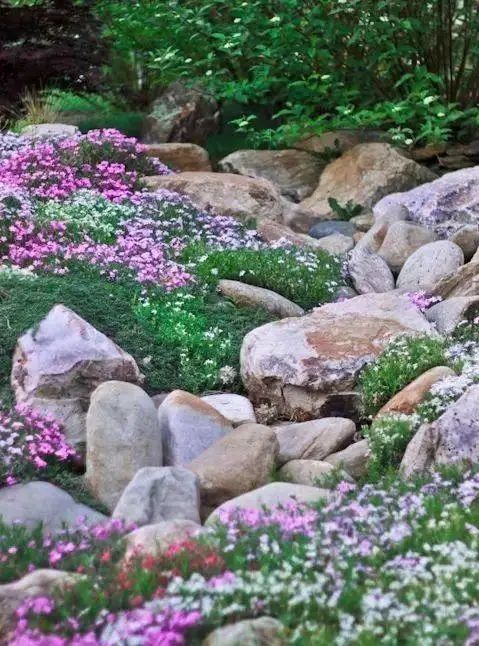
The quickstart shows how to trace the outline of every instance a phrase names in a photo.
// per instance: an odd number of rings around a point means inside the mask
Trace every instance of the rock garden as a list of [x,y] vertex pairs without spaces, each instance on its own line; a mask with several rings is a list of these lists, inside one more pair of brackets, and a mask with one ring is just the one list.
[[[362,48],[336,68],[304,21],[306,2],[290,1],[266,14],[261,2],[231,4],[227,20],[214,13],[224,2],[188,2],[183,3],[79,3],[66,15],[60,3],[5,3],[5,22],[11,43],[0,55],[6,61],[38,16],[59,53],[55,84],[26,101],[8,76],[4,101],[22,111],[0,131],[0,646],[302,646],[479,644],[479,165],[476,109],[459,93],[463,83],[473,95],[475,52],[450,68],[448,94],[429,94],[441,84],[424,63],[387,87],[409,87],[407,97],[365,103],[361,109],[338,104],[341,82],[363,83],[383,69],[379,60],[407,62],[412,50],[385,52],[376,61],[369,38],[390,36],[397,1],[385,3],[383,26],[375,24],[370,3],[342,2],[307,9],[311,24],[324,26],[330,51],[354,37]],[[281,122],[250,130],[264,110],[235,120],[244,145],[225,145],[227,101],[247,102],[275,97]],[[111,86],[108,93],[76,92],[61,85],[68,76],[99,70],[103,47],[110,50],[103,81]],[[126,81],[117,88],[110,75],[131,60],[133,31],[143,34],[136,46],[136,90],[126,103]],[[453,42],[472,44],[462,24],[478,25],[467,1],[451,14]],[[307,81],[293,65],[301,33],[316,53],[302,56],[301,70],[310,69]],[[25,35],[20,55],[33,46],[32,68],[48,54],[33,37]],[[141,128],[131,136],[125,105],[142,105]],[[82,55],[71,44],[70,28],[91,44]],[[325,102],[320,114],[306,104],[313,87]],[[244,79],[232,63],[257,63],[252,78]],[[350,16],[369,21],[370,32],[351,32]],[[219,42],[211,57],[195,39],[199,29],[203,39]],[[410,8],[411,31],[426,23],[422,12]],[[284,97],[268,74],[275,68],[278,77],[290,93]],[[279,55],[283,36],[292,54],[287,66]],[[161,18],[168,47],[154,44]],[[83,116],[65,109],[67,94]],[[124,100],[113,116],[104,105]],[[327,100],[340,106],[332,118]],[[364,76],[358,61],[367,53]],[[276,68],[264,61],[278,54]],[[94,36],[104,22],[101,44]],[[312,73],[320,60],[325,74]]]

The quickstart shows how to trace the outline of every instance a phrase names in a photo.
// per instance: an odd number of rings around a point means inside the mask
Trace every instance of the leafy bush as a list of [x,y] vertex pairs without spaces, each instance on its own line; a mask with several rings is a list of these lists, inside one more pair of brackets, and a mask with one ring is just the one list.
[[363,427],[363,434],[367,438],[371,454],[368,463],[368,481],[375,482],[385,475],[399,466],[407,446],[417,429],[411,417],[406,415],[386,415],[375,420],[370,427]]
[[[237,101],[245,105],[263,103],[277,117],[276,124],[283,127],[275,133],[274,128],[264,133],[265,138],[292,141],[303,134],[341,127],[386,127],[399,143],[430,142],[447,139],[461,128],[476,125],[479,94],[479,17],[475,1],[435,0],[425,3],[402,0],[344,0],[340,2],[313,2],[301,0],[256,0],[246,3],[241,0],[170,0],[161,3],[144,0],[133,3],[121,3],[105,0],[99,5],[107,23],[107,34],[112,40],[116,57],[143,72],[135,77],[142,79],[147,87],[161,87],[182,74],[188,79],[201,79],[220,99]],[[251,115],[241,120],[244,127],[251,125]]]
[[401,337],[391,342],[377,359],[363,370],[359,379],[363,407],[365,415],[373,415],[397,393],[412,381],[431,368],[449,363],[446,354],[446,345],[444,339],[426,336],[418,337]]
[[257,250],[249,249],[216,251],[208,252],[199,258],[195,267],[196,274],[206,283],[216,284],[219,279],[232,279],[272,290],[291,300],[307,310],[332,300],[342,282],[341,275],[341,264],[339,259],[323,251],[313,252],[291,248],[270,249]]

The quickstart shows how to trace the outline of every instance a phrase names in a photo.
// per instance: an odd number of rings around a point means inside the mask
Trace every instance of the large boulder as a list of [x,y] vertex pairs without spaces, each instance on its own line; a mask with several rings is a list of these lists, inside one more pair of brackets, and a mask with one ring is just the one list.
[[181,390],[175,390],[164,400],[158,409],[158,416],[163,444],[164,464],[184,466],[188,464],[207,449],[219,439],[234,429],[232,423],[212,406],[200,398]]
[[113,512],[111,517],[122,519],[128,523],[135,523],[138,527],[158,523],[169,520],[182,519],[190,520],[196,523],[200,522],[199,510],[200,502],[199,480],[190,470],[179,467],[144,467],[138,471],[123,492]]
[[466,224],[477,224],[479,215],[479,166],[446,174],[439,178],[408,191],[387,195],[374,206],[374,216],[384,215],[393,207],[400,205],[405,206],[409,212],[412,220],[440,232],[445,231],[454,231]]
[[325,156],[343,153],[348,150],[362,143],[381,142],[387,137],[387,133],[383,131],[369,129],[357,130],[349,130],[344,129],[335,131],[327,131],[320,135],[312,135],[300,141],[295,143],[295,148],[312,152],[313,153]]
[[146,151],[147,155],[158,159],[164,164],[173,170],[178,171],[206,171],[208,172],[212,170],[208,152],[202,147],[192,143],[160,143],[156,144],[149,144]]
[[155,407],[150,397],[138,386],[124,382],[110,381],[99,386],[92,395],[87,417],[87,438],[86,479],[91,490],[109,509],[113,510],[124,490],[140,468],[151,466],[157,467],[162,465],[162,440]]
[[0,644],[9,642],[3,642],[3,638],[7,638],[9,634],[14,628],[17,620],[16,611],[26,600],[36,597],[51,597],[58,592],[64,592],[69,588],[73,586],[81,579],[81,575],[73,573],[50,569],[38,569],[11,583],[0,585]]
[[449,273],[438,280],[434,286],[430,290],[431,294],[447,300],[458,297],[468,297],[479,296],[479,259],[477,252],[470,262]]
[[311,486],[317,486],[323,480],[334,472],[334,467],[329,463],[325,461],[306,459],[307,460],[300,459],[298,460],[293,460],[287,463],[278,471],[278,475],[282,480],[293,483]]
[[0,517],[5,524],[12,525],[18,523],[32,529],[42,524],[44,533],[56,532],[62,529],[63,525],[74,526],[82,517],[86,525],[93,525],[100,524],[108,519],[104,515],[82,504],[78,503],[66,492],[50,483],[42,481],[32,481],[27,483],[14,485],[0,489]]
[[218,284],[218,290],[222,295],[231,300],[237,305],[241,307],[252,307],[261,308],[276,317],[281,318],[300,316],[304,314],[304,310],[299,306],[281,295],[271,290],[247,284],[239,281],[222,279]]
[[27,403],[40,410],[51,413],[64,424],[68,441],[77,447],[85,443],[85,418],[91,394],[100,383],[111,380],[118,380],[141,384],[142,376],[134,359],[113,342],[70,309],[63,305],[56,305],[39,324],[19,338],[14,352],[11,383],[17,402]]
[[387,230],[385,237],[377,254],[383,258],[394,273],[399,273],[407,259],[420,247],[436,240],[437,236],[434,232],[427,228],[407,221],[399,221],[391,224]]
[[311,209],[320,219],[335,219],[336,215],[329,204],[328,199],[333,197],[343,206],[349,202],[362,206],[367,210],[371,210],[375,203],[383,197],[395,191],[404,191],[435,178],[435,174],[397,152],[391,145],[382,143],[368,143],[356,146],[328,165],[322,173],[318,187],[312,195],[301,202],[303,208]]
[[329,490],[321,488],[282,482],[274,482],[237,497],[224,503],[213,512],[206,521],[206,525],[210,525],[232,514],[237,510],[261,510],[264,508],[273,508],[293,502],[302,503],[315,503],[321,500],[329,500],[333,497]]
[[206,637],[201,646],[285,646],[289,642],[283,634],[283,626],[278,620],[271,617],[260,617],[255,619],[248,619],[224,626],[215,630]]
[[306,460],[323,460],[329,455],[342,449],[352,442],[356,429],[355,423],[348,419],[331,417],[300,423],[288,424],[274,428],[279,447],[278,458],[278,466],[283,465],[291,461]]
[[266,484],[272,475],[276,462],[278,450],[278,443],[274,431],[265,426],[257,424],[246,424],[237,428],[217,441],[189,464],[188,468],[199,477],[202,507],[213,508],[230,499]]
[[365,364],[377,357],[390,340],[401,334],[434,333],[432,326],[406,296],[390,292],[383,294],[367,294],[344,301],[325,305],[300,318],[292,318],[270,323],[255,329],[245,336],[241,351],[241,369],[243,380],[253,402],[273,404],[281,413],[290,416],[299,415],[313,418],[354,413],[347,408],[352,402],[358,404],[352,393],[359,373]]
[[319,158],[305,151],[290,149],[283,150],[241,150],[233,152],[221,160],[218,164],[219,170],[226,173],[235,173],[254,178],[263,178],[272,182],[285,197],[294,201],[300,201],[310,195],[317,187],[321,172],[325,164]]
[[285,212],[291,207],[282,199],[278,191],[270,181],[263,179],[255,179],[235,174],[204,172],[182,172],[177,174],[146,177],[145,182],[152,190],[165,189],[187,195],[198,208],[206,210],[211,210],[221,215],[232,216],[244,221],[254,218],[260,220],[266,218],[281,221]]
[[462,250],[466,261],[469,261],[475,254],[479,246],[479,226],[476,224],[467,224],[462,226],[451,235],[450,240],[459,246]]
[[217,131],[219,124],[219,111],[217,102],[211,95],[207,94],[198,87],[190,87],[180,82],[174,82],[166,88],[154,102],[143,126],[143,140],[147,143],[186,142],[202,145],[209,135]]
[[406,478],[429,471],[436,465],[447,465],[464,463],[473,464],[479,462],[479,385],[472,386],[433,423],[422,425],[408,445],[401,464],[401,469]]
[[398,289],[412,291],[431,291],[441,279],[456,272],[464,263],[464,255],[460,247],[448,240],[439,240],[425,245],[416,250],[406,261],[399,274],[397,281]]
[[291,228],[278,222],[267,219],[262,219],[257,226],[257,230],[263,239],[269,242],[275,242],[280,240],[289,242],[298,247],[308,249],[322,249],[323,247],[321,241],[303,233],[294,232]]

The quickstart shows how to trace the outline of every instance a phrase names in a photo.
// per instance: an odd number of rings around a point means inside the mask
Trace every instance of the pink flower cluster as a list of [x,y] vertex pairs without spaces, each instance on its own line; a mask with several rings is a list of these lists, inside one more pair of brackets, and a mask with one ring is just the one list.
[[9,485],[15,484],[16,478],[41,471],[53,462],[63,462],[72,458],[76,455],[74,450],[66,440],[62,426],[51,416],[42,414],[24,404],[19,404],[11,411],[0,410],[0,482]]
[[41,199],[66,199],[72,192],[83,189],[94,189],[112,201],[121,201],[140,188],[140,176],[150,174],[168,174],[170,170],[158,161],[146,155],[145,148],[134,139],[125,137],[116,130],[97,130],[77,137],[27,142],[0,161],[0,183],[13,187],[29,190],[34,197]]
[[435,304],[439,303],[442,299],[441,297],[435,296],[428,294],[424,291],[408,293],[406,295],[413,304],[420,309],[421,312],[424,312]]

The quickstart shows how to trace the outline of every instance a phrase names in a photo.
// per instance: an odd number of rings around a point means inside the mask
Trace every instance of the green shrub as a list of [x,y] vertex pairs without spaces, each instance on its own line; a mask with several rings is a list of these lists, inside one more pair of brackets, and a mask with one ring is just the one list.
[[404,415],[386,415],[375,420],[370,427],[363,427],[363,434],[368,440],[371,455],[368,464],[367,480],[373,482],[378,480],[399,466],[407,446],[414,434],[416,429],[412,417]]
[[195,268],[197,274],[205,283],[216,284],[219,279],[230,279],[269,289],[278,293],[306,309],[310,309],[333,300],[342,282],[341,275],[341,264],[339,259],[323,251],[314,252],[292,249],[269,249],[255,250],[238,250],[212,251],[200,257]]
[[78,120],[78,126],[81,132],[85,133],[91,130],[98,129],[116,129],[126,136],[140,138],[142,133],[142,127],[145,116],[144,112],[106,112],[104,113],[98,113]]
[[419,337],[401,337],[391,342],[377,359],[365,368],[359,379],[363,407],[365,415],[373,415],[397,393],[412,381],[431,368],[441,365],[449,365],[446,356],[446,344],[444,339],[426,336]]

